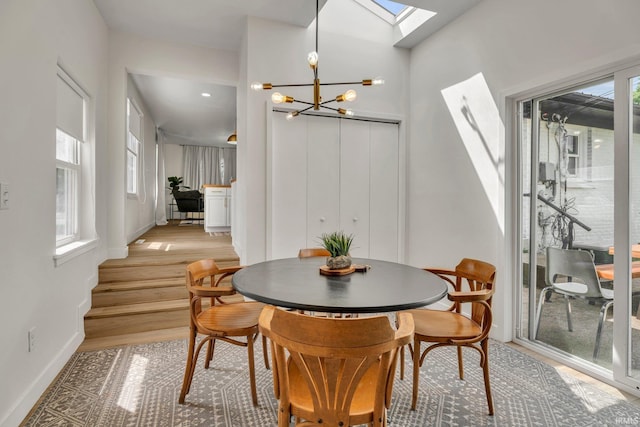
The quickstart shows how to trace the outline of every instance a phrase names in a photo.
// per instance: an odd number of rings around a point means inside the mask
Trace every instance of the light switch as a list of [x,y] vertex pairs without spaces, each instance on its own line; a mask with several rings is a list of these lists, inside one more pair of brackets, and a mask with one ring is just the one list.
[[9,187],[7,183],[0,183],[0,210],[4,210],[9,209]]

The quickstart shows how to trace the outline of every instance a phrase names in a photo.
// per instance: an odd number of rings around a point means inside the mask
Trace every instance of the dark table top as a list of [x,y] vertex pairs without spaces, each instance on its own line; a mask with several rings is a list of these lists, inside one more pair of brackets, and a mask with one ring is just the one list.
[[313,258],[290,258],[267,261],[245,267],[233,275],[232,282],[238,292],[252,299],[277,306],[310,311],[341,313],[372,313],[396,311],[420,307],[436,302],[445,296],[448,290],[444,281],[437,276],[418,268],[407,265],[378,260],[353,258],[353,263],[370,265],[371,269],[366,272],[356,272],[343,276],[327,276],[320,274],[319,269],[326,261],[322,256]]

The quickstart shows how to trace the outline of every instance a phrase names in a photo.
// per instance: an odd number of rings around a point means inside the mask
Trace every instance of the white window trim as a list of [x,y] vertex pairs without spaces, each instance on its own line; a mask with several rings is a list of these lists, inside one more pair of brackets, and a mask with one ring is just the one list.
[[55,267],[57,267],[69,261],[78,256],[88,252],[98,246],[98,239],[96,238],[86,240],[77,240],[68,244],[56,248],[56,250],[53,258]]
[[[84,167],[89,167],[81,160],[85,157],[83,151],[83,145],[88,144],[89,108],[91,97],[88,92],[79,84],[73,78],[62,66],[58,65],[57,70],[57,75],[75,89],[82,97],[84,101],[83,112],[83,131],[82,139],[78,141],[78,165],[68,165],[67,162],[56,160],[56,168],[60,166],[68,167],[71,166],[77,167],[77,191],[76,204],[78,204],[75,221],[77,222],[77,227],[74,241],[57,245],[53,255],[54,266],[58,267],[75,258],[94,249],[98,246],[98,238],[94,235],[90,237],[83,235],[80,224],[82,220],[82,215],[91,215],[92,213],[80,211],[80,199],[83,194],[83,185],[87,184],[83,178],[85,172]],[[83,221],[90,221],[86,217]]]
[[[140,183],[139,179],[141,174],[142,160],[141,155],[144,142],[144,132],[143,128],[144,120],[144,116],[142,110],[133,98],[127,97],[126,137],[125,144],[125,167],[128,167],[128,162],[127,153],[132,152],[136,158],[136,187],[135,192],[129,192],[128,184],[128,176],[125,176],[127,198],[134,199],[138,198],[140,191]],[[130,124],[130,108],[134,108],[140,120],[139,129],[140,134],[139,137],[135,136],[131,131]],[[129,149],[129,140],[132,135],[138,140],[137,153],[133,153],[133,151]]]
[[65,161],[56,159],[56,169],[67,169],[75,172],[75,194],[73,211],[74,233],[64,238],[65,239],[56,240],[56,247],[63,247],[80,239],[79,224],[79,199],[81,191],[82,174],[81,161],[80,159],[81,155],[81,148],[82,141],[76,140],[76,155],[78,158],[78,163],[72,163]]

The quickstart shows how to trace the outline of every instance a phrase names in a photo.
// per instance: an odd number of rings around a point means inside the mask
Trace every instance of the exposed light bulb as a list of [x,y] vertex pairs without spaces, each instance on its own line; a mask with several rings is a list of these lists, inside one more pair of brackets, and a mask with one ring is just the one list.
[[278,104],[285,102],[290,103],[291,103],[295,100],[292,97],[284,95],[278,92],[274,92],[276,93],[273,93],[271,98],[273,103]]
[[206,92],[204,92],[200,94],[202,95],[200,96],[205,97],[211,97],[211,94]]
[[344,93],[344,99],[347,101],[353,101],[356,99],[357,95],[356,91],[352,89],[348,90]]
[[293,120],[297,115],[298,117],[299,113],[298,111],[292,111],[294,112],[289,112],[286,117],[286,120],[291,121],[289,120]]
[[307,58],[309,65],[313,68],[315,68],[317,66],[318,60],[318,53],[314,51],[309,53]]
[[372,80],[372,85],[383,85],[385,83],[384,78],[380,77],[376,77],[376,78]]
[[354,115],[353,111],[349,109],[344,109],[340,108],[337,110],[339,114],[347,116],[354,116]]
[[272,89],[272,84],[270,83],[268,83],[252,82],[250,88],[257,91],[264,90],[268,90]]
[[357,95],[356,91],[351,89],[342,94],[337,96],[336,99],[337,102],[349,101],[353,101],[356,99]]

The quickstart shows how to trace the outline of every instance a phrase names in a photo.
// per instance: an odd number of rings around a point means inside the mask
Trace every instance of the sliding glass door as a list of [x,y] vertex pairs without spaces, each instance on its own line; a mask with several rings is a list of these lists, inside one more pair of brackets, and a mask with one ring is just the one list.
[[[617,310],[614,317],[614,376],[639,390],[640,380],[640,214],[640,66],[616,72],[616,98],[621,100],[617,105],[615,126],[616,130],[616,141],[622,142],[616,146],[616,171],[620,185],[616,187],[616,248],[622,248],[615,251],[616,298]],[[618,287],[618,276],[627,286]]]
[[640,73],[635,70],[622,70],[602,79],[523,99],[517,103],[520,183],[520,260],[517,267],[521,273],[517,334],[519,338],[533,341],[595,370],[612,372],[617,380],[633,384],[640,370],[640,349],[640,317],[635,291],[633,276],[634,258],[639,258],[636,275],[640,277],[640,150],[634,150],[640,142]]

